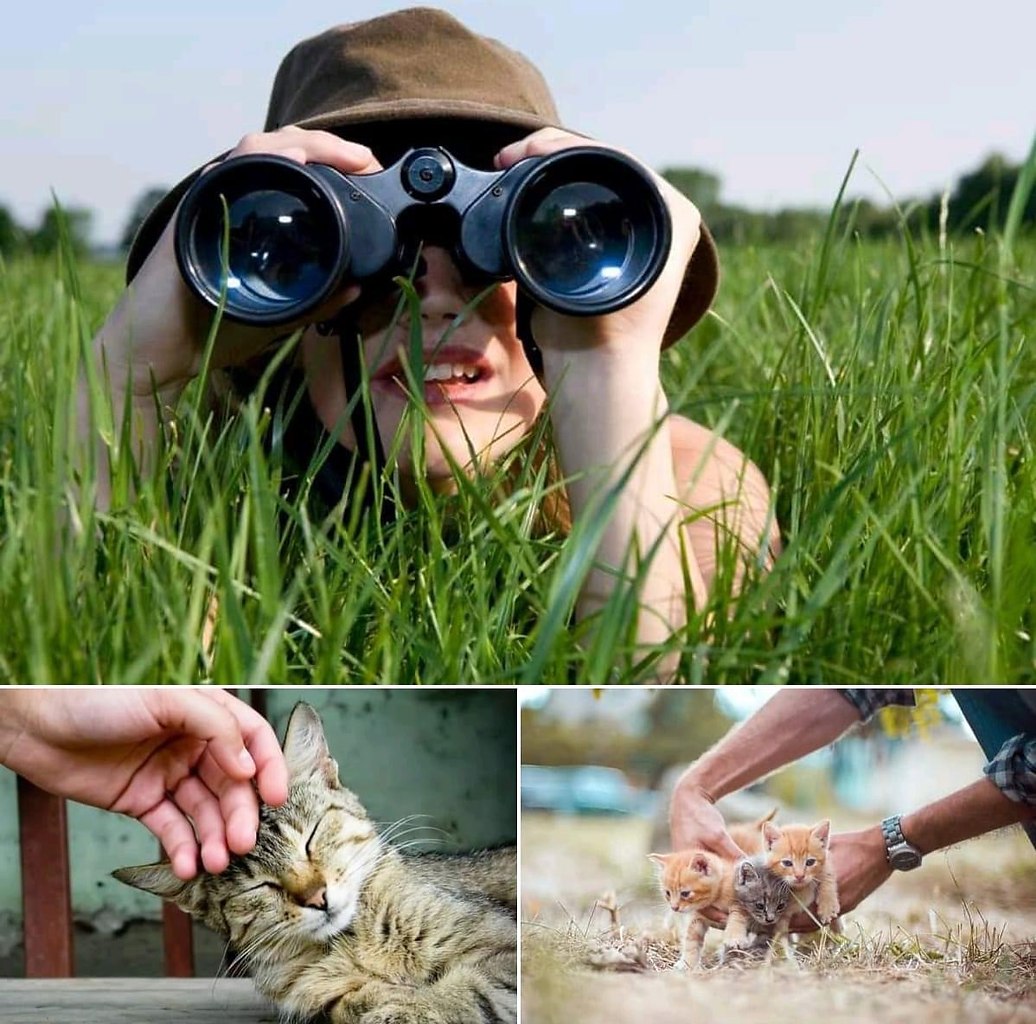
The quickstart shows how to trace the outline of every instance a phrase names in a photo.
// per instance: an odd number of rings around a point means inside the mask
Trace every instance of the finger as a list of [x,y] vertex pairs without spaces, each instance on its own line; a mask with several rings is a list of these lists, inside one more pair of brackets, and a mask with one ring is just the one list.
[[289,126],[274,132],[251,133],[243,137],[229,155],[233,156],[259,154],[282,155],[302,163],[322,163],[336,168],[344,173],[359,174],[372,173],[383,168],[369,148],[360,144],[351,142],[326,131],[301,129],[294,126]]
[[219,873],[228,866],[230,858],[224,819],[219,802],[216,797],[197,776],[192,775],[185,779],[177,788],[173,795],[174,802],[187,816],[193,824],[201,849],[201,859],[206,872]]
[[174,873],[183,880],[190,880],[197,874],[198,864],[198,846],[192,826],[182,812],[168,798],[163,800],[138,818],[159,840],[169,859]]
[[272,806],[281,806],[287,799],[289,782],[287,765],[275,733],[269,723],[251,707],[225,691],[217,689],[210,691],[211,696],[233,715],[237,721],[246,745],[255,766],[255,778],[260,797],[266,803]]
[[225,707],[218,695],[224,692],[216,689],[163,689],[148,691],[149,697],[154,701],[156,718],[163,729],[206,742],[206,752],[212,756],[229,778],[239,780],[251,779],[256,773],[255,762],[246,748],[238,718]]
[[259,824],[259,806],[256,792],[251,782],[230,781],[212,758],[204,757],[199,765],[199,776],[218,797],[218,812],[229,849],[236,854],[246,854],[254,848]]
[[592,139],[556,128],[543,128],[501,149],[494,159],[494,166],[498,169],[505,169],[511,167],[520,160],[532,156],[543,156],[567,148],[583,145],[598,145]]
[[728,832],[724,831],[716,837],[715,844],[713,848],[715,852],[726,859],[740,860],[746,856],[745,852],[736,844]]

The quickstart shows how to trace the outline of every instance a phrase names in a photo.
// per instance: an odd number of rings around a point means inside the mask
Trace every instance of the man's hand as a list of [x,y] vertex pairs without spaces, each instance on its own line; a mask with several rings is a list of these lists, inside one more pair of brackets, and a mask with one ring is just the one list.
[[[724,819],[707,794],[686,777],[680,780],[674,789],[670,803],[670,827],[672,850],[679,850],[700,847],[713,852],[728,860],[739,860],[745,855],[727,831]],[[727,913],[712,906],[698,912],[717,927],[724,927],[727,917]]]
[[179,878],[190,879],[198,870],[199,842],[203,867],[212,873],[224,870],[232,853],[245,854],[254,847],[258,822],[258,795],[268,804],[279,805],[287,798],[287,768],[273,729],[255,710],[219,688],[98,688],[18,690],[0,694],[0,762],[50,793],[137,818],[159,838]]

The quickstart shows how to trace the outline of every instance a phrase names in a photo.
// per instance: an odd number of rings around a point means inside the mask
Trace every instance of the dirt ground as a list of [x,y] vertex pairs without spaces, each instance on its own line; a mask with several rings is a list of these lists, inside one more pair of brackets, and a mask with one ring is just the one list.
[[[984,837],[931,857],[916,872],[897,874],[844,920],[846,943],[802,944],[796,963],[719,968],[714,955],[720,933],[709,933],[704,970],[690,974],[667,970],[675,952],[647,854],[650,823],[628,818],[570,818],[527,813],[522,827],[523,1017],[525,1024],[587,1024],[591,1022],[749,1024],[819,1019],[826,1024],[915,1024],[920,1020],[974,1024],[1036,1024],[1036,854],[1019,828]],[[619,931],[596,902],[610,891],[619,907]]]

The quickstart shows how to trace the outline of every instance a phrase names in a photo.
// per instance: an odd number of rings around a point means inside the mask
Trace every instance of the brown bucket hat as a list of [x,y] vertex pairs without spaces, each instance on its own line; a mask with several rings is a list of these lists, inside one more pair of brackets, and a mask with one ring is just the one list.
[[[419,7],[333,28],[297,44],[282,61],[274,82],[264,128],[267,132],[289,125],[340,132],[352,126],[391,126],[392,122],[482,122],[515,129],[515,137],[548,126],[563,127],[544,77],[527,58],[494,39],[475,34],[443,10]],[[713,239],[705,227],[685,274],[683,285],[664,337],[664,347],[680,339],[706,313],[718,287],[718,259]],[[149,213],[134,238],[127,259],[127,282],[133,279],[173,215],[185,192],[202,171],[200,167],[173,188]]]

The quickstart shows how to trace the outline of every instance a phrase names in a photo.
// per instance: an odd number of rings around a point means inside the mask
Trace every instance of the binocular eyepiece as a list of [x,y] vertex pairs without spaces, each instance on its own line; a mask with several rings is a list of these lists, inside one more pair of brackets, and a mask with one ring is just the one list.
[[199,178],[185,196],[177,216],[175,246],[181,274],[197,295],[235,321],[256,325],[277,325],[299,320],[349,283],[384,281],[409,271],[421,242],[446,247],[469,281],[514,280],[534,302],[568,315],[598,315],[616,311],[637,299],[654,283],[668,256],[671,237],[670,215],[657,185],[640,165],[619,153],[596,147],[581,147],[523,160],[503,172],[478,170],[461,164],[442,148],[413,149],[391,167],[370,175],[346,175],[326,165],[300,163],[270,154],[230,158]]

